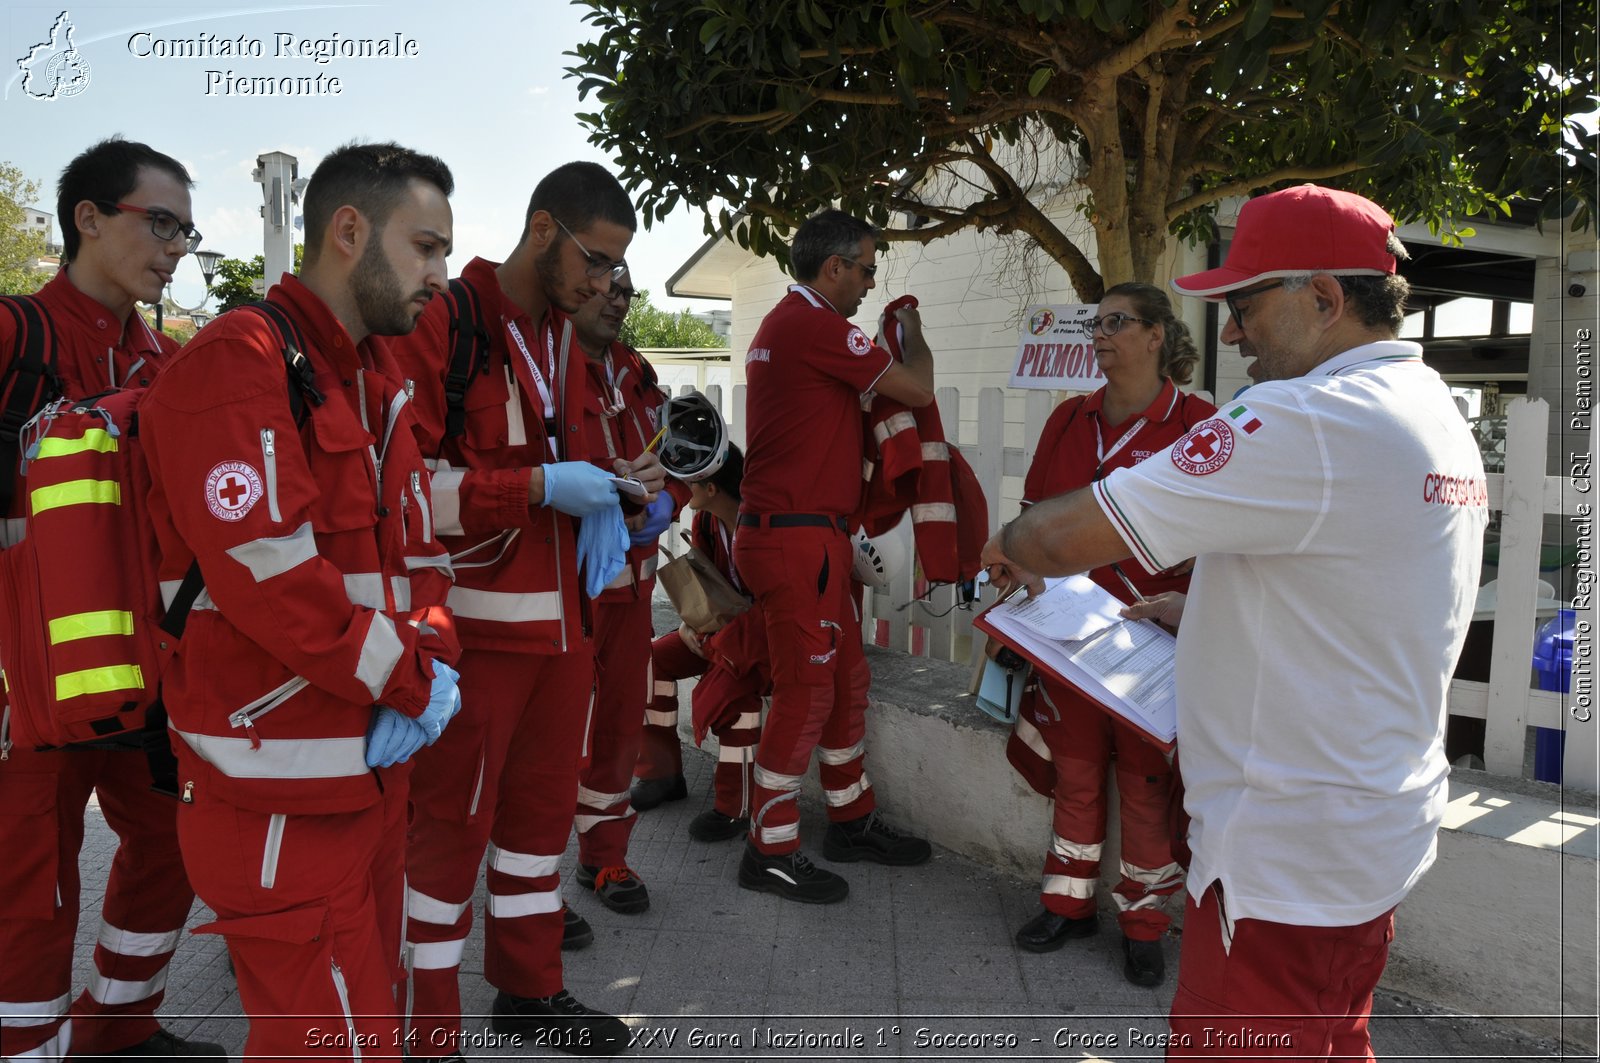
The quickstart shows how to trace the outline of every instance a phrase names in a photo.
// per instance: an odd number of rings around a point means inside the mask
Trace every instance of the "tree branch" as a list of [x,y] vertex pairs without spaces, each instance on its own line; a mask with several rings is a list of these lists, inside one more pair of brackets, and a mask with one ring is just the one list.
[[1349,160],[1320,167],[1288,167],[1260,175],[1240,179],[1186,197],[1167,206],[1167,215],[1170,222],[1193,210],[1232,196],[1247,194],[1255,189],[1293,180],[1313,181],[1327,179],[1366,168],[1372,164],[1355,160]]

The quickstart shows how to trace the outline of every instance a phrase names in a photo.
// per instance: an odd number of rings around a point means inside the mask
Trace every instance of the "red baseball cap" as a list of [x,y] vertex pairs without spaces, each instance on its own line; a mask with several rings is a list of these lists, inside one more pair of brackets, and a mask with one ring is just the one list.
[[1317,273],[1376,276],[1396,273],[1396,259],[1386,248],[1395,224],[1385,210],[1363,196],[1310,184],[1303,185],[1251,199],[1241,210],[1225,263],[1221,267],[1174,279],[1171,286],[1180,294],[1215,299],[1268,278]]

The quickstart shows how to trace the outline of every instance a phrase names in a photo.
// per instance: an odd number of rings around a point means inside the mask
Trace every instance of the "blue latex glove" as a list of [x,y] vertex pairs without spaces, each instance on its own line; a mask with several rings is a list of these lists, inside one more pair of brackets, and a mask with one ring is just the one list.
[[379,705],[374,711],[367,735],[366,762],[369,767],[388,767],[405,761],[427,743],[427,732],[417,721],[390,707]]
[[584,574],[586,592],[590,598],[597,597],[621,571],[625,564],[629,540],[627,529],[619,507],[613,507],[609,513],[604,512],[585,517],[580,522],[578,536],[578,558]]
[[580,518],[604,511],[608,506],[618,510],[619,496],[610,474],[588,462],[572,461],[544,465],[544,505]]
[[432,663],[434,671],[428,706],[415,720],[427,734],[426,744],[431,745],[439,738],[447,724],[461,710],[462,700],[458,687],[459,673],[436,658]]
[[674,508],[673,499],[664,489],[657,496],[655,500],[647,505],[644,510],[645,521],[639,528],[631,530],[629,534],[630,545],[641,546],[655,542],[671,523]]

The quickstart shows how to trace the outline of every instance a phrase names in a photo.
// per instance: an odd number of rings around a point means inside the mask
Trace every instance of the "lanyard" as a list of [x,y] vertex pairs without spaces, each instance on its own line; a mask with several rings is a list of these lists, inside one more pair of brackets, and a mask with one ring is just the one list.
[[543,406],[543,416],[546,422],[552,421],[556,415],[551,391],[519,328],[513,320],[505,317],[504,323],[509,333],[523,357],[535,384]]
[[1105,450],[1101,433],[1100,419],[1097,415],[1094,421],[1096,437],[1097,466],[1094,480],[1099,480],[1105,463],[1113,457],[1141,431],[1148,421],[1147,417],[1141,416],[1134,425],[1115,442],[1109,451]]
[[609,388],[609,396],[601,395],[600,405],[602,414],[607,417],[614,417],[625,409],[626,404],[618,386],[614,365],[611,353],[608,348],[604,355],[604,365],[606,381]]

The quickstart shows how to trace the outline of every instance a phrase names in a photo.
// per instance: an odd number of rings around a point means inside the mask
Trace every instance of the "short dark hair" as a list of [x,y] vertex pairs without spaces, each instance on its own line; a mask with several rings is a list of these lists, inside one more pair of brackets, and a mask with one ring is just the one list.
[[816,278],[827,259],[836,255],[851,258],[858,252],[861,239],[868,237],[876,240],[880,230],[863,220],[838,209],[827,209],[814,215],[801,224],[791,244],[790,260],[796,280],[807,282]]
[[637,232],[637,220],[633,204],[620,183],[608,169],[594,162],[574,161],[558,167],[543,178],[533,190],[525,216],[523,239],[528,235],[533,214],[542,209],[574,232],[589,228],[597,219],[625,227],[631,232]]
[[151,168],[166,172],[188,189],[193,186],[193,179],[185,167],[175,159],[140,142],[127,141],[120,136],[113,136],[95,144],[72,159],[62,171],[58,181],[57,216],[62,230],[63,262],[75,259],[81,243],[74,219],[75,209],[80,202],[117,203],[137,187],[140,168]]
[[738,500],[742,500],[741,485],[744,472],[744,457],[738,445],[729,441],[725,460],[716,473],[707,478],[706,482]]
[[432,184],[448,197],[455,189],[450,169],[439,159],[390,142],[364,144],[349,143],[334,150],[319,163],[304,193],[303,206],[305,239],[304,264],[310,266],[320,252],[323,237],[334,213],[343,206],[354,206],[380,231],[409,189],[410,181],[421,180]]
[[1105,291],[1101,299],[1118,296],[1128,299],[1139,316],[1159,324],[1163,330],[1163,344],[1159,355],[1158,368],[1161,376],[1178,384],[1187,384],[1191,382],[1194,367],[1201,355],[1186,324],[1176,317],[1172,303],[1166,292],[1156,286],[1140,282],[1123,282]]

